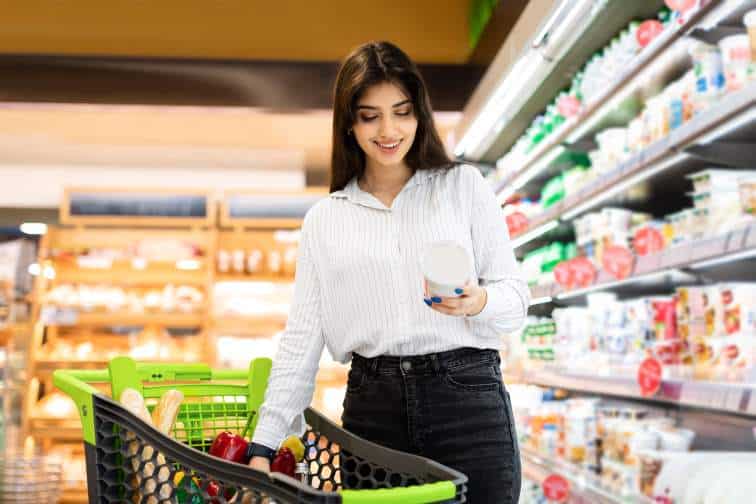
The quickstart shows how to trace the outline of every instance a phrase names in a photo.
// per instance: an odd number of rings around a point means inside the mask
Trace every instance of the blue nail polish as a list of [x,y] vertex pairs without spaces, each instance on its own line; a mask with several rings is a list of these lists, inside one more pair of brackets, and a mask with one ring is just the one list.
[[457,294],[462,294],[464,292],[463,289],[457,288],[455,290],[456,295]]
[[432,302],[437,303],[441,303],[442,301],[443,300],[439,297],[433,297],[431,298]]
[[432,304],[431,300],[427,299],[423,299],[423,300],[428,306],[432,306]]

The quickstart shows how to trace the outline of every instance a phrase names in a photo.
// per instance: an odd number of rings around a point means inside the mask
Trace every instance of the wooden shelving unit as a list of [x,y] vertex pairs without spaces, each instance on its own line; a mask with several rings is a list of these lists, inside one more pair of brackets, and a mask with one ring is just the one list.
[[[61,210],[62,226],[50,228],[41,241],[38,260],[40,271],[32,298],[34,324],[27,367],[29,377],[23,408],[23,436],[31,436],[43,452],[58,446],[80,446],[81,434],[80,419],[40,416],[39,400],[53,391],[52,374],[57,368],[103,369],[114,352],[129,353],[144,342],[143,332],[158,336],[158,344],[175,344],[177,349],[166,358],[135,358],[149,362],[179,361],[191,355],[181,348],[191,348],[198,357],[192,360],[217,365],[217,336],[245,339],[268,339],[285,329],[287,317],[281,308],[269,313],[258,306],[247,315],[233,307],[221,307],[214,295],[216,288],[232,282],[244,282],[241,287],[225,285],[232,296],[237,288],[243,304],[257,302],[247,293],[277,289],[277,295],[293,285],[298,233],[304,213],[325,191],[280,194],[244,192],[228,193],[214,200],[213,196],[195,191],[127,191],[70,189]],[[202,292],[204,297],[198,309],[188,312],[155,310],[153,305],[140,311],[129,310],[127,303],[115,309],[102,306],[56,305],[48,302],[51,290],[62,285],[107,286],[127,292],[155,292],[170,286],[189,286]],[[169,199],[173,195],[180,199],[186,195],[196,213],[198,197],[203,198],[207,206],[194,217],[76,215],[103,208],[98,202],[107,202],[110,196],[120,209],[129,209],[138,198],[145,197],[152,210],[171,209]],[[163,248],[174,248],[175,243],[189,245],[196,254],[183,260],[167,257],[146,257],[142,248],[159,255]],[[318,375],[318,387],[338,387],[346,384],[346,370],[327,369]],[[241,270],[232,266],[219,272],[222,251],[229,254],[243,252],[245,261]],[[86,489],[66,487],[60,502],[87,502]],[[258,269],[250,270],[247,257],[252,250],[259,250],[263,256]],[[321,398],[317,393],[313,403],[318,404]],[[271,251],[279,256],[271,261]],[[285,218],[274,217],[283,211]]]

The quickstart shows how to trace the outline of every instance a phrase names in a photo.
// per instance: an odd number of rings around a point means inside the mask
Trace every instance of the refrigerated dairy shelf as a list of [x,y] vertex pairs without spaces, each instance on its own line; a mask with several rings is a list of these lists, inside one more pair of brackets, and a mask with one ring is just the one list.
[[734,414],[756,419],[756,383],[747,384],[690,380],[663,379],[659,391],[653,396],[642,396],[636,377],[619,376],[615,373],[608,372],[601,375],[577,373],[566,370],[544,370],[524,370],[518,373],[507,373],[505,380],[512,382],[519,382],[580,392],[633,400],[661,403],[690,408],[699,408],[729,414]]
[[651,504],[652,500],[640,494],[617,495],[612,489],[605,488],[597,475],[589,473],[574,465],[564,461],[554,460],[549,459],[526,447],[521,447],[523,476],[541,484],[548,477],[553,474],[557,474],[568,480],[570,484],[569,493],[566,502],[573,504],[621,504],[628,503]]
[[664,73],[666,64],[677,65],[680,58],[670,58],[670,62],[659,62],[663,57],[671,51],[673,46],[682,44],[686,35],[696,32],[702,32],[701,25],[712,29],[720,22],[727,20],[739,8],[731,3],[711,1],[683,23],[660,34],[642,51],[636,57],[607,89],[585,106],[579,115],[565,122],[560,129],[538,146],[514,169],[510,175],[494,183],[494,189],[497,194],[502,193],[503,200],[545,170],[565,149],[562,145],[575,143],[583,139],[610,116],[622,101],[641,89],[652,80],[652,73]]
[[555,204],[542,214],[531,220],[527,229],[521,235],[513,237],[516,245],[520,246],[541,236],[553,228],[555,223],[560,220],[568,221],[599,206],[611,198],[632,187],[653,177],[672,170],[697,159],[698,155],[684,151],[694,143],[698,146],[710,145],[720,139],[730,135],[752,130],[756,121],[756,82],[751,82],[747,87],[724,98],[715,106],[697,116],[640,152],[621,163],[611,172],[587,185],[576,193]]
[[692,274],[697,270],[735,262],[756,257],[756,222],[752,222],[749,226],[736,229],[730,232],[709,238],[697,240],[670,247],[658,253],[637,257],[631,274],[627,279],[617,280],[603,270],[598,272],[595,283],[587,287],[568,290],[555,283],[531,286],[531,298],[541,303],[550,302],[555,298],[560,300],[577,297],[594,291],[618,289],[636,284],[651,282],[655,279],[675,284],[696,278]]

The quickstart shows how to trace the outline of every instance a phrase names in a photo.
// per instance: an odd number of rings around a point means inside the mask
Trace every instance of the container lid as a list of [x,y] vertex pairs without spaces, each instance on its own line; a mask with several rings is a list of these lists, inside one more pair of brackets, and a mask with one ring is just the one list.
[[422,270],[425,277],[434,282],[444,285],[452,285],[459,286],[463,285],[470,279],[471,271],[471,264],[469,255],[464,247],[453,241],[441,241],[430,244],[423,253],[422,264]]

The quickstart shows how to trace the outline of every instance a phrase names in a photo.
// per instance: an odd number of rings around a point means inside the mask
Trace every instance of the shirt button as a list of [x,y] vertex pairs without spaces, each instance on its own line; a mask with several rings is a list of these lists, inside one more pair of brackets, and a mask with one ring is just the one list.
[[412,366],[411,362],[407,361],[403,361],[402,363],[402,367],[405,371],[409,371],[410,370]]

